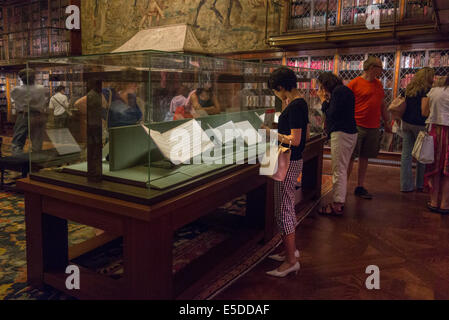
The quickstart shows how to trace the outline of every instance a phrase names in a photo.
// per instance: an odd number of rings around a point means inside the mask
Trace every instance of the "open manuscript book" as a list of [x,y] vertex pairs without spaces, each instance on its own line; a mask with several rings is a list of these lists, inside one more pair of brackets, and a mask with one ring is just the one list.
[[175,165],[187,162],[191,159],[202,154],[207,151],[214,148],[218,144],[220,145],[229,143],[235,139],[243,139],[248,146],[254,145],[262,142],[262,138],[257,131],[248,121],[244,121],[236,123],[230,121],[214,129],[209,125],[217,144],[213,143],[207,133],[203,130],[198,122],[193,119],[163,133],[150,129],[142,124],[143,128],[152,139],[165,158],[170,160]]

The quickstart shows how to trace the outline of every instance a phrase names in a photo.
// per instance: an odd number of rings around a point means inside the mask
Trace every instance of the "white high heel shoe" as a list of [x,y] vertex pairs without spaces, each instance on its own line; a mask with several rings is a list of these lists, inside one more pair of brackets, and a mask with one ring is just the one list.
[[277,269],[270,271],[266,272],[266,274],[272,276],[280,278],[285,277],[289,274],[293,272],[295,272],[295,275],[297,275],[299,270],[300,270],[300,264],[298,261],[296,264],[289,268],[284,271],[281,272]]
[[[271,255],[267,257],[269,258],[276,261],[280,262],[284,262],[286,258],[285,254],[284,256],[283,256],[279,254],[273,254],[275,255]],[[296,250],[295,253],[295,257],[298,258],[300,257],[300,254],[298,250]]]

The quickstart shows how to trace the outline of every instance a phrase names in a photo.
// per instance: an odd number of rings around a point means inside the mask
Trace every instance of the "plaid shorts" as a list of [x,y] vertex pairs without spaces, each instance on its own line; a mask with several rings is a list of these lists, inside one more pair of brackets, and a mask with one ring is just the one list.
[[298,160],[296,161],[291,161],[285,180],[281,182],[277,181],[274,182],[274,191],[275,213],[276,220],[280,231],[284,235],[288,235],[294,233],[297,225],[295,206],[295,189],[297,181],[303,167],[303,160]]

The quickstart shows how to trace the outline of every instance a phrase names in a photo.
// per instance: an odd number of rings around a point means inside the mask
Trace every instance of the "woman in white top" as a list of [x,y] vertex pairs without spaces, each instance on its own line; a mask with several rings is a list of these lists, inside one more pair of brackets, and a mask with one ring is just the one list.
[[69,115],[69,104],[67,96],[64,94],[65,90],[65,86],[58,86],[56,89],[56,94],[52,96],[50,100],[49,107],[50,110],[53,110],[55,128],[63,128],[67,127],[67,122]]
[[434,137],[435,149],[435,160],[433,164],[427,166],[425,176],[428,180],[431,191],[431,201],[427,204],[429,209],[433,212],[437,212],[443,214],[449,214],[449,77],[447,77],[442,85],[433,88],[428,94],[428,99],[424,99],[423,104],[423,116],[428,116],[426,123],[430,125],[430,135]]

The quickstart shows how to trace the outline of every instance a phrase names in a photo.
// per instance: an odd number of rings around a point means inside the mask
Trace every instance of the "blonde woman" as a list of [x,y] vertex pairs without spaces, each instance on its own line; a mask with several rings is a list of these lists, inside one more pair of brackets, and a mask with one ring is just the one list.
[[403,141],[401,160],[400,187],[401,192],[413,192],[415,189],[422,190],[424,181],[425,164],[417,163],[415,180],[413,179],[412,162],[412,151],[419,132],[425,130],[425,122],[427,118],[422,113],[423,100],[427,99],[427,94],[430,90],[432,86],[435,74],[432,68],[425,67],[417,72],[411,82],[406,88],[405,94],[406,102],[406,109],[403,115],[401,125]]
[[433,164],[427,166],[425,176],[428,180],[431,191],[430,202],[427,203],[427,207],[433,212],[444,214],[449,214],[449,77],[447,77],[443,85],[431,89],[428,95],[428,99],[423,101],[423,115],[428,117],[426,123],[430,125],[430,135],[433,136],[435,145],[435,160]]

